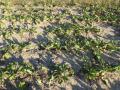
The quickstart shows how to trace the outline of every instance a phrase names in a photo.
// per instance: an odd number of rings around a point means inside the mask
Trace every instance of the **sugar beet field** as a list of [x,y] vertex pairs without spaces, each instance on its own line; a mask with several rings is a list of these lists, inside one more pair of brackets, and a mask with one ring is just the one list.
[[[118,4],[112,3],[112,0],[108,0],[112,4],[98,3],[90,3],[82,2],[81,4],[74,0],[69,3],[65,3],[59,4],[61,2],[57,2],[57,0],[48,0],[49,2],[42,0],[9,0],[0,0],[0,90],[120,90],[120,1],[114,0]],[[87,0],[90,1],[95,1],[93,0]]]

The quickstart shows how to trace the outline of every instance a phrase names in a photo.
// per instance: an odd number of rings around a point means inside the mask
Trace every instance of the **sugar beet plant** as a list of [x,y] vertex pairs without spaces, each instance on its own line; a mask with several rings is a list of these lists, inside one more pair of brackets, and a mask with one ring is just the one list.
[[55,83],[56,83],[60,84],[64,82],[64,83],[70,79],[68,78],[74,75],[74,72],[73,71],[70,67],[70,66],[65,63],[66,64],[59,63],[61,64],[56,64],[51,67],[51,71],[50,69],[48,76],[49,75],[48,81],[49,80],[50,81],[49,85],[52,85],[50,84],[55,85]]
[[28,42],[24,42],[20,43],[21,42],[15,42],[9,39],[6,39],[5,41],[5,45],[3,45],[0,49],[1,55],[1,59],[8,59],[12,57],[13,55],[18,53],[19,54],[24,48],[25,47],[29,44]]

